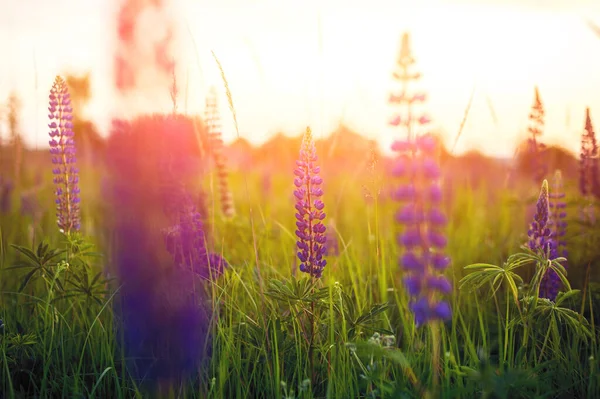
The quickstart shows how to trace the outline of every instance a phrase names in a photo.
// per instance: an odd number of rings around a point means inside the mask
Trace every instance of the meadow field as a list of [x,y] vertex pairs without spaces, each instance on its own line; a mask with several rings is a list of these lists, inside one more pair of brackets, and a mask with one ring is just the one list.
[[[393,78],[401,85],[386,100],[399,111],[388,121],[398,132],[391,156],[372,141],[343,126],[324,138],[315,136],[311,129],[274,136],[261,146],[253,146],[242,137],[225,145],[220,121],[232,117],[237,130],[235,87],[227,81],[227,69],[213,53],[224,83],[209,94],[203,115],[183,114],[177,106],[177,83],[173,80],[171,113],[151,113],[113,120],[110,132],[100,132],[77,111],[86,100],[86,79],[70,75],[48,82],[48,114],[44,108],[39,116],[48,120],[49,149],[26,146],[18,134],[16,99],[6,113],[7,128],[0,149],[0,398],[582,398],[600,398],[600,253],[598,149],[590,110],[581,109],[580,154],[544,144],[544,94],[532,84],[528,136],[513,159],[492,158],[474,151],[456,156],[428,126],[429,119],[419,108],[428,99],[411,85],[419,78],[410,47],[410,35],[403,35]],[[228,99],[230,110],[218,108],[217,95]]]

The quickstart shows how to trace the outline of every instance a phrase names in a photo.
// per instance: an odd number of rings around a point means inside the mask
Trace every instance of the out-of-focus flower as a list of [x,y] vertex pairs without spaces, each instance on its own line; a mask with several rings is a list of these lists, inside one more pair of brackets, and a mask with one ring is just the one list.
[[163,231],[166,247],[178,267],[190,270],[205,279],[215,278],[222,274],[224,268],[229,265],[220,255],[208,252],[204,227],[201,213],[197,211],[196,207],[187,193],[183,192],[179,202],[178,223],[174,226]]
[[415,103],[423,103],[427,96],[421,93],[407,94],[409,83],[417,80],[421,77],[420,73],[410,71],[415,62],[411,52],[409,36],[407,32],[403,36],[396,70],[392,76],[402,84],[401,93],[392,94],[392,102],[404,107],[404,114],[396,117],[406,134],[406,139],[394,141],[391,149],[399,154],[392,168],[392,175],[403,179],[404,183],[393,192],[392,198],[403,203],[396,215],[396,222],[404,227],[404,231],[398,236],[398,243],[404,252],[398,262],[405,271],[404,286],[411,297],[410,308],[415,316],[415,323],[419,326],[435,320],[449,320],[452,316],[450,305],[443,297],[452,291],[451,284],[443,273],[450,263],[450,259],[444,253],[446,238],[443,230],[447,222],[441,209],[442,191],[440,187],[441,170],[436,160],[437,142],[430,134],[420,135],[418,129],[429,123],[431,118],[423,114],[416,114]]
[[396,222],[405,226],[404,232],[398,236],[398,244],[405,250],[399,261],[405,272],[404,285],[411,298],[410,307],[415,316],[415,321],[418,326],[434,320],[448,320],[453,316],[448,302],[442,299],[443,295],[451,294],[452,286],[442,272],[450,265],[450,259],[444,253],[447,240],[443,231],[448,220],[440,209],[441,199],[441,191],[438,181],[441,175],[441,170],[434,159],[435,147],[435,139],[428,134],[413,141],[397,142],[393,147],[400,152],[394,172],[394,176],[405,178],[407,183],[397,189],[394,196],[396,200],[405,203],[396,214]]

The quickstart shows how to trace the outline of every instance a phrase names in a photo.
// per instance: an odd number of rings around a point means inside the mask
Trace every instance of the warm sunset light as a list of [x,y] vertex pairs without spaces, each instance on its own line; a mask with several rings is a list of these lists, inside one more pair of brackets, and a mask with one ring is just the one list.
[[[383,148],[388,148],[394,134],[387,128],[385,103],[391,83],[390,73],[401,32],[411,31],[416,55],[423,74],[422,86],[430,95],[429,108],[436,128],[450,144],[457,133],[472,91],[476,91],[456,152],[477,149],[493,155],[512,156],[515,141],[524,137],[528,113],[521,111],[531,103],[533,86],[539,86],[548,109],[547,140],[575,151],[585,107],[594,105],[600,81],[595,72],[600,64],[600,40],[586,24],[586,19],[600,19],[600,6],[591,1],[555,2],[547,6],[534,1],[513,4],[502,1],[427,1],[416,7],[409,2],[315,2],[223,1],[179,0],[165,9],[167,16],[146,11],[137,30],[142,38],[162,37],[167,31],[157,26],[156,21],[171,21],[173,30],[169,54],[176,61],[182,106],[191,114],[202,114],[203,100],[211,86],[221,86],[221,77],[210,52],[214,49],[225,70],[238,111],[242,137],[260,144],[279,131],[297,135],[307,123],[313,126],[318,138],[329,134],[340,122],[368,137],[379,139]],[[38,108],[45,95],[38,84],[58,72],[91,73],[92,97],[87,112],[104,134],[116,109],[124,111],[111,100],[112,55],[114,50],[115,3],[91,0],[86,3],[66,0],[44,3],[28,0],[20,2],[1,1],[3,23],[0,28],[6,61],[0,66],[0,92],[7,96],[12,89],[37,100]],[[165,83],[147,75],[144,95],[137,96],[134,107],[129,100],[126,108],[132,112],[168,109]],[[35,113],[36,101],[24,103],[22,120],[27,140],[42,146],[44,141],[40,132],[45,124]],[[227,143],[236,137],[231,119],[224,119],[224,135]],[[70,29],[54,28],[68,23]],[[136,52],[149,50],[141,45]]]
[[596,0],[309,0],[300,2],[263,0],[0,0],[0,349],[0,398],[196,398],[200,399],[425,398],[600,398],[600,152],[596,129],[600,119],[600,2]]

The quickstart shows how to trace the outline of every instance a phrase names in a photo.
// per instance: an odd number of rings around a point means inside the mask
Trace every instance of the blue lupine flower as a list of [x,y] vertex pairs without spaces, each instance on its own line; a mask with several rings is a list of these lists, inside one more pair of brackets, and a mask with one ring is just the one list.
[[[194,125],[191,119],[180,115],[172,116],[155,115],[141,117],[130,122],[120,121],[115,124],[107,143],[107,163],[111,172],[105,183],[106,202],[111,208],[107,215],[111,217],[116,241],[114,256],[115,273],[121,285],[119,301],[115,309],[118,320],[119,336],[123,337],[121,348],[127,360],[128,370],[138,382],[153,388],[159,381],[178,382],[198,373],[210,355],[210,323],[212,311],[218,311],[207,296],[203,282],[196,276],[206,269],[196,269],[198,264],[193,263],[191,269],[176,263],[165,249],[163,231],[173,224],[176,217],[176,226],[184,235],[174,235],[176,248],[180,251],[182,264],[195,257],[182,249],[180,237],[188,250],[204,238],[197,226],[197,213],[189,205],[184,208],[178,188],[192,180],[197,181],[200,165],[200,153],[194,133]],[[220,264],[217,260],[209,259],[216,265]]]
[[52,157],[54,180],[56,187],[57,223],[60,231],[67,235],[73,231],[78,231],[80,227],[80,213],[79,206],[80,198],[78,170],[76,167],[74,135],[73,129],[71,100],[66,83],[61,77],[57,76],[51,89],[49,97],[49,117],[51,121],[49,125],[51,141],[49,141]]
[[218,254],[208,252],[207,247],[204,227],[201,213],[197,211],[191,199],[187,193],[182,193],[179,208],[178,223],[174,226],[164,231],[165,242],[167,249],[172,256],[177,266],[192,271],[205,279],[217,277],[223,273],[224,267],[228,267],[228,263]]
[[405,269],[404,286],[411,297],[410,308],[414,314],[417,327],[434,320],[451,320],[452,313],[449,303],[440,297],[452,292],[452,285],[442,273],[450,265],[450,259],[443,252],[447,242],[443,229],[448,221],[439,208],[441,200],[441,192],[438,181],[442,172],[433,158],[435,147],[435,141],[431,135],[424,135],[413,141],[396,142],[393,146],[400,154],[394,176],[407,178],[408,184],[399,187],[394,196],[396,200],[405,202],[396,215],[396,221],[405,226],[405,231],[398,236],[398,244],[405,249],[398,263]]
[[404,232],[398,236],[398,244],[405,250],[398,261],[405,271],[404,286],[411,297],[410,308],[414,314],[417,327],[434,320],[451,320],[452,313],[449,303],[443,300],[442,296],[452,291],[451,283],[441,274],[449,266],[450,260],[443,251],[447,243],[443,230],[447,222],[441,209],[442,191],[439,185],[441,171],[435,157],[438,142],[430,135],[420,135],[414,129],[428,124],[431,120],[426,114],[417,113],[416,106],[424,102],[426,98],[425,93],[408,93],[409,83],[419,79],[422,74],[411,70],[415,62],[410,47],[409,33],[404,33],[402,39],[396,70],[393,74],[394,79],[401,83],[401,90],[390,95],[389,103],[405,107],[404,115],[396,114],[390,122],[391,126],[402,126],[406,132],[406,140],[395,141],[391,149],[399,154],[392,168],[392,175],[406,179],[404,183],[393,192],[393,198],[404,203],[403,207],[397,212],[395,218],[398,223],[405,226]]
[[299,160],[296,161],[297,167],[294,172],[295,176],[294,183],[295,187],[294,194],[296,201],[296,234],[298,238],[297,245],[298,250],[297,255],[300,261],[300,270],[313,276],[319,279],[326,264],[324,257],[326,253],[326,228],[323,222],[325,217],[324,204],[321,198],[323,194],[321,187],[323,181],[319,174],[321,169],[316,164],[317,159],[316,150],[310,129],[308,127],[301,146]]

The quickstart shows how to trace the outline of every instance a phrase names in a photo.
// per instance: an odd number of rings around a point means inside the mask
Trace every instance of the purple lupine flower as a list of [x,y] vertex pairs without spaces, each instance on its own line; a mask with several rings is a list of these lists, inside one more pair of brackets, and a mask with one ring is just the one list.
[[404,107],[405,111],[404,115],[396,115],[392,125],[401,126],[406,132],[406,140],[396,141],[392,144],[392,150],[399,154],[392,168],[392,175],[406,179],[405,184],[397,188],[392,194],[393,199],[405,203],[396,215],[396,221],[405,226],[405,230],[398,238],[398,244],[405,249],[398,262],[405,270],[404,286],[411,297],[410,308],[414,314],[417,327],[435,320],[449,320],[453,316],[448,302],[441,298],[452,291],[451,283],[441,274],[450,265],[450,259],[443,252],[446,242],[446,238],[442,231],[447,221],[440,208],[442,193],[439,183],[441,171],[434,157],[437,149],[437,141],[430,135],[419,135],[412,128],[422,127],[430,122],[430,118],[424,114],[416,115],[415,107],[427,99],[424,93],[408,93],[408,85],[421,77],[421,73],[410,71],[415,62],[411,52],[409,33],[404,33],[402,39],[399,56],[396,63],[398,68],[393,74],[394,79],[401,83],[401,91],[390,95],[390,103]]
[[[565,219],[566,217],[566,204],[563,199],[565,196],[563,189],[562,175],[560,171],[556,171],[553,181],[553,190],[549,194],[549,205],[552,243],[553,247],[551,250],[551,259],[558,257],[567,257],[566,243],[565,239],[567,223]],[[541,282],[540,289],[540,296],[554,301],[562,284],[560,279],[554,270],[548,269]],[[562,262],[563,267],[567,266],[566,262]]]
[[528,142],[528,146],[529,158],[534,177],[536,181],[541,181],[547,172],[546,165],[540,161],[540,155],[546,148],[544,144],[540,142],[540,137],[543,133],[544,127],[544,117],[545,113],[543,104],[537,87],[535,87],[535,93],[534,102],[529,117],[529,122],[528,131],[530,135]]
[[528,247],[533,251],[542,250],[548,258],[551,259],[551,252],[556,250],[552,237],[552,232],[550,226],[549,195],[547,180],[543,180],[542,186],[536,205],[536,212],[534,216],[534,219],[530,225],[528,232]]
[[57,223],[61,232],[67,235],[73,231],[78,231],[80,227],[79,191],[78,182],[79,184],[78,170],[75,165],[75,149],[71,101],[66,82],[61,77],[57,76],[50,91],[49,100],[49,117],[51,121],[49,125],[51,141],[49,141],[52,157],[54,180],[56,187]]
[[590,115],[590,109],[586,107],[586,116],[584,133],[582,134],[580,160],[580,183],[579,185],[581,194],[585,197],[589,195],[595,195],[600,198],[600,184],[598,172],[598,147]]
[[300,261],[300,270],[309,274],[313,277],[320,278],[323,270],[327,263],[324,257],[326,253],[326,228],[323,222],[325,217],[324,204],[321,198],[323,194],[321,187],[323,180],[319,175],[320,167],[316,165],[317,160],[316,149],[309,126],[302,141],[299,158],[296,162],[297,167],[294,172],[295,177],[294,182],[295,187],[294,194],[296,201],[296,223],[297,229],[295,233],[298,238],[297,245],[297,255]]
[[[115,260],[109,264],[116,266],[114,272],[122,287],[119,291],[119,300],[115,305],[119,331],[123,337],[120,347],[126,357],[128,370],[137,381],[151,386],[165,380],[176,383],[198,374],[199,368],[204,366],[210,355],[210,322],[213,312],[218,312],[218,305],[211,303],[205,285],[196,269],[178,267],[165,249],[163,231],[173,224],[172,218],[180,217],[182,209],[178,187],[185,186],[192,181],[196,182],[200,171],[200,152],[195,136],[193,119],[179,114],[142,116],[130,122],[116,121],[107,143],[106,157],[110,172],[105,184],[106,203],[110,208],[109,216],[116,239]],[[184,224],[193,225],[195,219],[191,217]]]
[[217,277],[223,273],[223,269],[229,265],[220,255],[208,252],[202,215],[193,204],[190,197],[186,193],[182,193],[179,203],[179,207],[178,223],[174,226],[163,231],[166,247],[168,251],[172,256],[177,266],[184,269],[191,270],[202,278],[207,279]]
[[[557,244],[552,231],[552,221],[550,213],[550,206],[548,184],[547,180],[543,180],[542,186],[536,206],[536,213],[528,231],[528,247],[534,251],[543,251],[548,260],[552,260],[558,258]],[[543,276],[540,285],[539,296],[553,300],[556,296],[560,287],[560,280],[553,270],[548,270],[547,274]]]
[[452,292],[452,285],[442,273],[450,265],[450,259],[443,252],[447,242],[443,229],[448,221],[439,207],[441,202],[441,192],[438,181],[441,175],[441,170],[433,158],[436,149],[435,140],[431,135],[423,135],[412,141],[396,142],[393,147],[400,153],[394,173],[396,177],[407,178],[407,184],[398,188],[394,195],[395,199],[405,203],[396,214],[396,221],[406,227],[403,233],[398,236],[398,243],[405,249],[399,261],[405,271],[404,283],[407,291],[411,297],[410,308],[414,314],[417,327],[434,320],[451,320],[452,313],[449,303],[440,297]]

